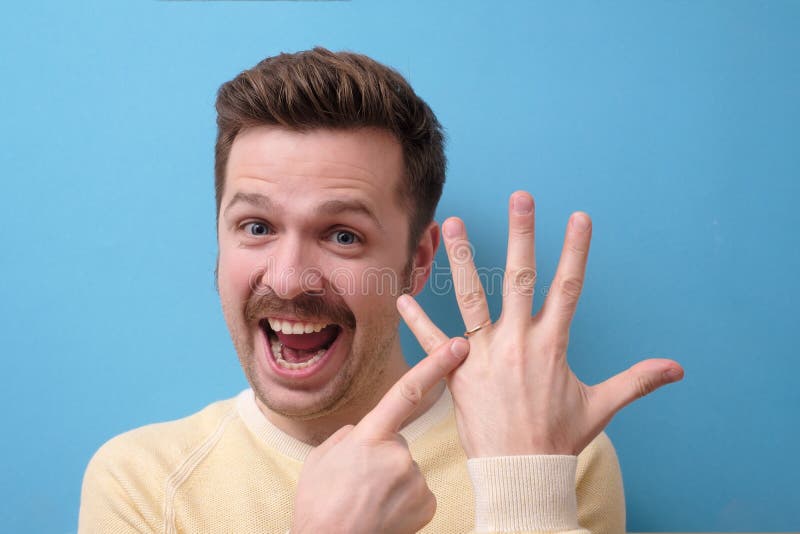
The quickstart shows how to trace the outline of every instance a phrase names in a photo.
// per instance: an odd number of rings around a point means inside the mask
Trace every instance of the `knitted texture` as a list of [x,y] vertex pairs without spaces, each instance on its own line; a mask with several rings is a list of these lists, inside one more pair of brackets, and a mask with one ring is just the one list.
[[[574,485],[577,462],[577,456],[543,455],[519,456],[476,458],[468,460],[468,468],[475,492],[476,512],[476,528],[477,532],[552,531],[570,531],[579,529],[577,522],[577,505]],[[539,510],[536,515],[529,514],[529,510]]]
[[[198,413],[176,421],[148,425],[122,434],[106,442],[92,457],[84,474],[78,529],[80,534],[167,533],[286,533],[292,525],[294,495],[302,463],[312,448],[275,428],[260,411],[249,388],[236,397],[211,404]],[[421,533],[462,534],[476,529],[482,532],[570,532],[579,525],[593,534],[621,534],[625,532],[625,512],[621,475],[613,446],[603,432],[577,457],[555,457],[541,456],[475,459],[468,461],[459,443],[450,395],[447,391],[427,412],[400,430],[437,500],[437,513]]]

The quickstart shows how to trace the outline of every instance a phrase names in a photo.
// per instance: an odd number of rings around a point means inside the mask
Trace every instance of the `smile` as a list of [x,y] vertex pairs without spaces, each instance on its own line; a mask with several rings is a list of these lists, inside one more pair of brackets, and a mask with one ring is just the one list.
[[332,353],[342,329],[339,325],[325,322],[306,322],[289,319],[268,317],[261,320],[259,324],[266,337],[267,352],[275,370],[296,377],[309,376],[322,366],[328,355]]

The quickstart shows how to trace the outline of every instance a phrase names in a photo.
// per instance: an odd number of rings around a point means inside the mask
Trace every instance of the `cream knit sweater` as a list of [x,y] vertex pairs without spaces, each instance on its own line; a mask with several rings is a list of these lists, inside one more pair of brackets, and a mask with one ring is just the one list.
[[[105,443],[90,460],[83,481],[79,522],[80,534],[99,533],[286,533],[292,523],[294,494],[302,462],[312,448],[275,428],[260,412],[249,388],[236,397],[211,404],[198,413],[176,421],[149,425],[122,434]],[[450,394],[447,390],[428,411],[401,430],[438,503],[436,516],[421,532],[427,533],[506,532],[546,532],[623,534],[625,530],[624,496],[621,475],[613,445],[603,432],[578,456],[516,456],[467,460],[458,439]],[[336,491],[336,481],[331,481],[330,491]]]

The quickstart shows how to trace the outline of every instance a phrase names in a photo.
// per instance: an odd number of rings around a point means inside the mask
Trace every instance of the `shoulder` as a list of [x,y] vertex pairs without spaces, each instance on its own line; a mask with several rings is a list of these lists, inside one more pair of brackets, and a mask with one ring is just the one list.
[[107,441],[99,448],[90,461],[90,465],[115,461],[126,463],[160,459],[166,462],[180,458],[187,452],[192,450],[200,442],[218,429],[225,419],[235,413],[235,398],[215,402],[195,413],[180,419],[146,425],[120,434]]
[[204,443],[216,432],[222,432],[227,422],[235,416],[235,398],[212,403],[196,413],[177,420],[143,426],[116,436],[104,443],[94,454],[88,464],[83,477],[79,523],[79,532],[110,531],[132,525],[141,530],[157,531],[162,523],[163,507],[167,482],[194,453]]
[[120,434],[108,440],[95,452],[88,464],[84,478],[84,484],[100,479],[111,479],[122,482],[132,478],[145,477],[150,480],[160,480],[166,477],[196,448],[216,432],[220,431],[226,420],[235,416],[235,397],[212,403],[196,413],[180,419],[146,425]]

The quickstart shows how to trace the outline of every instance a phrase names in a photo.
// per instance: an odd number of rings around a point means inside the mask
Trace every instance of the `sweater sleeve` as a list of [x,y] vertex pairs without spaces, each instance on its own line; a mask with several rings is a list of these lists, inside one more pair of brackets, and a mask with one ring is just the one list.
[[588,534],[620,534],[625,532],[625,518],[624,497],[619,467],[613,445],[603,432],[579,456],[541,455],[477,458],[468,460],[468,469],[475,493],[475,531],[480,533],[491,532]]
[[[152,533],[161,532],[158,518],[160,514],[149,484],[143,482],[148,478],[155,479],[155,473],[149,473],[149,477],[142,477],[138,483],[126,470],[128,462],[121,458],[115,446],[115,439],[97,451],[90,461],[84,475],[81,494],[78,527],[78,534],[91,534],[100,533],[109,534]],[[137,452],[131,451],[134,458]]]

